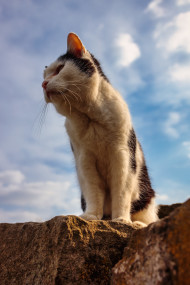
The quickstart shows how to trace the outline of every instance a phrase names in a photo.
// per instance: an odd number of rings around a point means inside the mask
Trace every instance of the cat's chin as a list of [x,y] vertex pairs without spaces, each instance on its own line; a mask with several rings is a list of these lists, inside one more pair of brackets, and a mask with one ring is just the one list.
[[46,103],[52,103],[56,100],[57,102],[57,100],[59,96],[59,95],[55,93],[45,92],[44,96],[45,98]]
[[51,101],[50,97],[45,94],[44,96],[46,103],[50,103]]
[[48,92],[44,90],[44,98],[46,102],[46,103],[50,103],[51,101],[51,94]]

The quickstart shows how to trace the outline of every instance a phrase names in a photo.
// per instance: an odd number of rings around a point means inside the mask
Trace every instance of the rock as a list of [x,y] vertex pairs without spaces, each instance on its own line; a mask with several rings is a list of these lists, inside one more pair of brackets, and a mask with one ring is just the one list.
[[64,216],[56,217],[49,221],[42,223],[36,223],[0,224],[0,285],[33,285],[90,284],[111,284],[131,284],[135,285],[154,284],[165,285],[172,284],[190,284],[190,272],[189,268],[190,260],[190,243],[189,239],[190,233],[190,200],[180,206],[161,206],[159,216],[170,215],[159,221],[150,225],[146,228],[142,229],[138,229],[122,223],[109,221],[96,221],[88,222],[76,216]]
[[122,260],[113,268],[112,283],[114,285],[118,284],[137,285],[148,284],[152,285],[156,284],[163,285],[169,284],[176,285],[190,285],[190,214],[190,200],[189,200],[176,209],[167,217],[157,222],[150,225],[146,228],[135,231],[132,235],[124,252]]
[[160,219],[161,219],[167,216],[177,208],[183,204],[180,203],[175,203],[177,204],[167,205],[161,205],[159,206],[159,210],[158,215]]
[[111,269],[122,257],[123,251],[131,235],[136,230],[130,226],[121,223],[109,221],[99,221],[87,222],[75,216],[67,216],[65,217],[56,217],[49,221],[42,223],[4,224],[0,224],[0,284],[15,285],[28,285],[79,284],[109,284],[111,276]]

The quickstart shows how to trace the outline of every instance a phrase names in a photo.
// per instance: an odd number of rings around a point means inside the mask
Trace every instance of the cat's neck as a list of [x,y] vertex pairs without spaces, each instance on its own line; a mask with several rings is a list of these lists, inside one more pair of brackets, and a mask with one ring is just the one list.
[[[131,119],[129,111],[128,113],[128,108],[125,102],[119,93],[113,88],[111,84],[102,79],[96,91],[97,93],[92,94],[91,99],[91,102],[87,102],[86,104],[82,104],[76,105],[76,108],[72,106],[71,112],[68,113],[66,117],[69,124],[73,126],[73,128],[79,128],[88,129],[91,123],[94,126],[98,124],[100,126],[116,130],[118,128],[126,128],[125,124],[127,121],[130,126],[131,124]],[[117,121],[112,121],[113,114],[117,115]],[[93,102],[92,100],[93,96]]]
[[[80,118],[84,117],[89,121],[102,121],[103,117],[104,117],[105,109],[108,104],[107,100],[108,100],[109,97],[113,97],[116,92],[112,86],[107,82],[103,79],[101,78],[98,85],[90,87],[88,91],[89,92],[91,93],[86,96],[87,99],[83,101],[82,102],[78,101],[77,102],[73,102],[71,110],[66,116],[69,120],[73,121],[78,120],[79,116]],[[80,95],[85,97],[84,94]],[[89,101],[88,98],[89,98],[91,99]]]

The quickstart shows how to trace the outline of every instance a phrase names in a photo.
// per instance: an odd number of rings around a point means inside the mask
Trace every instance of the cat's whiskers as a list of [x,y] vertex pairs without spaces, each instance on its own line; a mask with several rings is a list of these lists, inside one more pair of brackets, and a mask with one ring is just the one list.
[[45,105],[43,101],[43,103],[40,108],[40,110],[35,119],[32,127],[35,133],[35,135],[39,136],[41,134],[42,128],[44,124],[46,117],[47,113],[48,105],[45,101]]
[[78,100],[82,101],[80,96],[78,95],[80,94],[78,94],[72,90],[71,90],[67,88],[64,89],[66,90],[74,96],[77,101],[80,101]]
[[[69,82],[69,80],[66,82],[72,85],[74,85],[74,86],[79,88],[78,85],[82,86],[86,86],[84,87],[90,89],[90,87],[83,83],[80,82],[82,81],[75,81],[77,80],[74,81],[70,80]],[[80,90],[81,90],[81,89],[80,88]]]
[[73,95],[73,98],[74,96],[76,100],[79,101],[79,100],[82,101],[80,95],[74,91],[70,89],[67,87],[64,86],[66,85],[59,85],[60,88],[67,91]]
[[[59,93],[62,92],[62,94],[65,94],[64,90],[65,91],[67,91],[73,95],[73,98],[74,96],[76,100],[79,101],[79,100],[82,101],[80,95],[76,92],[65,86],[65,84],[61,84],[60,81],[58,85],[57,83],[56,89],[57,89]],[[62,90],[63,90],[63,91],[59,91]]]
[[68,97],[67,99],[67,95],[65,98],[67,101],[69,105],[70,111],[70,116],[71,114],[71,105],[69,99]]
[[78,89],[79,93],[81,90],[81,88],[78,88],[80,87],[75,84],[71,83],[69,85],[73,86]]
[[62,91],[59,91],[60,95],[61,95],[62,99],[65,99],[63,101],[66,103],[68,103],[70,112],[70,116],[71,114],[71,104],[68,98],[67,99],[67,95]]

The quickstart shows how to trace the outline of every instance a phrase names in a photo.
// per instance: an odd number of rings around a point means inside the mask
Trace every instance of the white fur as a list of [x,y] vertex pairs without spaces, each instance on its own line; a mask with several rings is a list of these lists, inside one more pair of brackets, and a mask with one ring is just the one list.
[[[144,226],[157,220],[156,208],[153,198],[147,209],[130,216],[131,202],[139,198],[138,176],[143,158],[142,152],[138,144],[136,153],[137,167],[135,175],[130,169],[130,155],[127,143],[132,124],[130,114],[126,103],[115,89],[96,72],[90,77],[78,69],[72,61],[67,61],[63,69],[55,76],[54,74],[55,70],[60,63],[56,61],[45,70],[44,75],[45,80],[48,81],[47,87],[44,91],[46,101],[53,103],[57,111],[64,116],[66,116],[66,121],[65,125],[72,145],[74,149],[74,153],[78,178],[81,190],[87,204],[86,212],[80,216],[87,220],[97,220],[102,219],[103,215],[111,215],[112,219],[116,221],[124,221],[128,223],[137,223]],[[89,53],[85,50],[83,58],[91,58]]]

